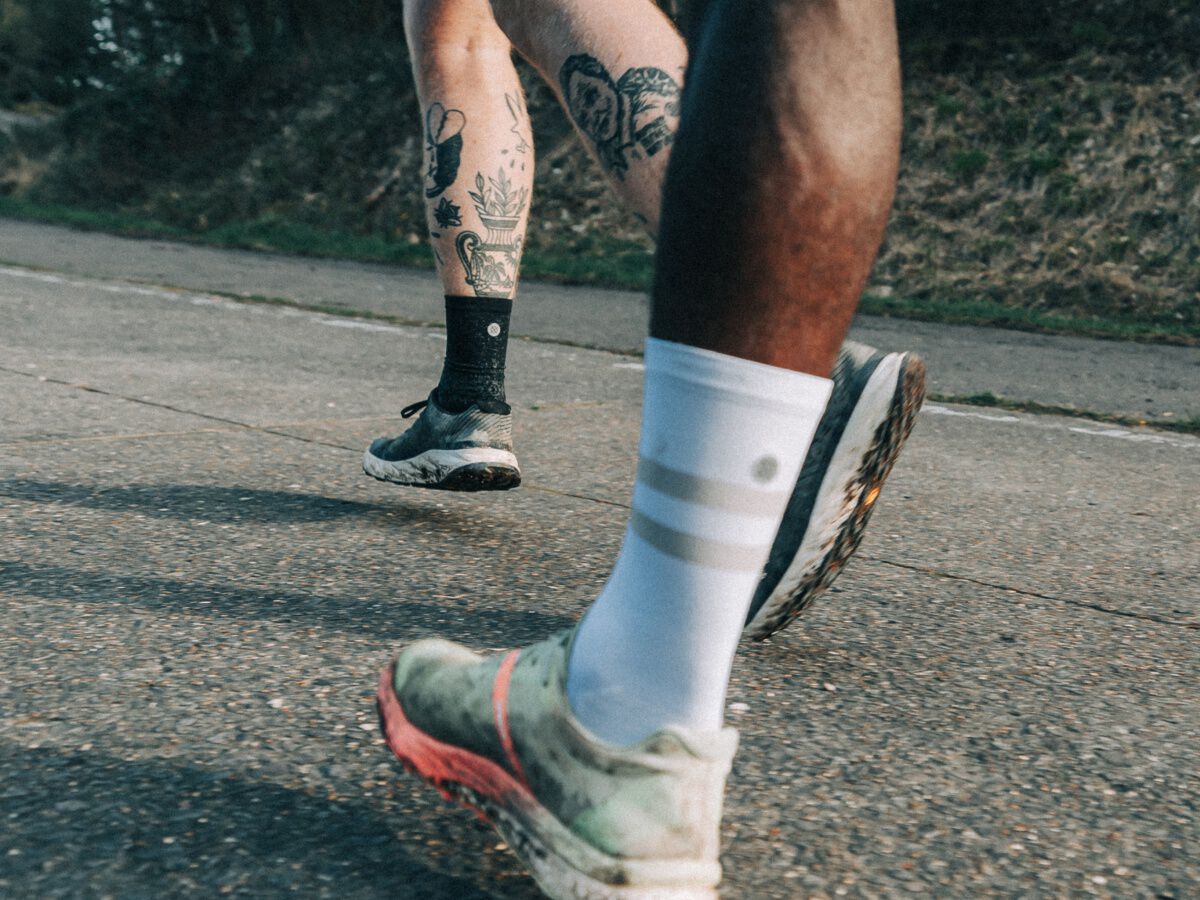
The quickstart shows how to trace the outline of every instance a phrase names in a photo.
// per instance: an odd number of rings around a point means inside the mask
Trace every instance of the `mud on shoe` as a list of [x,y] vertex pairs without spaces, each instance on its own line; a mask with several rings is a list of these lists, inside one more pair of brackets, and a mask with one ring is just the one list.
[[459,413],[451,413],[439,407],[434,391],[428,399],[406,407],[401,414],[404,419],[420,413],[415,423],[399,437],[375,439],[363,456],[363,472],[377,479],[402,485],[435,489],[461,491],[505,490],[517,487],[521,480],[519,465],[513,452],[511,410],[506,403],[482,401]]
[[910,433],[925,395],[925,365],[914,353],[885,353],[849,340],[843,346],[833,372],[833,392],[791,496],[748,615],[744,633],[759,641],[784,628],[829,586],[858,547],[882,487]]
[[486,657],[451,642],[425,639],[409,647],[380,676],[377,699],[382,729],[388,745],[407,769],[489,820],[530,870],[541,889],[551,898],[602,900],[674,900],[717,897],[719,832],[724,784],[738,740],[734,729],[701,735],[670,727],[629,748],[615,747],[591,735],[574,717],[565,695],[566,667],[575,631],[571,629],[531,647]]

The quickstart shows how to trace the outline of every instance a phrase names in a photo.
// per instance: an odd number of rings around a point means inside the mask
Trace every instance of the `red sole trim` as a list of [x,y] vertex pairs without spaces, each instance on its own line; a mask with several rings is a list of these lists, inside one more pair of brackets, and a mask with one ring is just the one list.
[[[461,748],[438,740],[419,729],[407,719],[395,691],[393,666],[387,666],[381,671],[377,694],[377,703],[383,735],[389,748],[409,772],[419,775],[433,786],[447,799],[453,800],[474,811],[486,821],[495,824],[492,816],[484,807],[494,804],[502,808],[537,806],[537,801],[514,777],[493,761]],[[464,796],[464,788],[479,800]]]

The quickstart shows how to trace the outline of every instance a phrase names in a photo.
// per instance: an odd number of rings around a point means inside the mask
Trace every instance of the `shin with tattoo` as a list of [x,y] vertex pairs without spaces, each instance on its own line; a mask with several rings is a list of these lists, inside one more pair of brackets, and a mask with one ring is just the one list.
[[447,295],[513,298],[516,285],[533,181],[532,138],[522,90],[511,56],[512,46],[493,20],[487,0],[410,0],[405,5],[405,22],[416,85],[423,112],[427,163],[424,182],[428,227],[439,275]]
[[420,413],[418,421],[400,437],[377,439],[364,454],[363,468],[371,476],[405,485],[454,490],[504,490],[519,485],[520,476],[511,441],[511,410],[505,402],[504,376],[510,312],[517,284],[534,174],[532,139],[522,89],[512,59],[512,46],[493,20],[487,0],[406,0],[405,25],[424,122],[426,161],[423,189],[431,244],[446,298],[447,351],[438,385],[426,400],[407,406],[404,417]]

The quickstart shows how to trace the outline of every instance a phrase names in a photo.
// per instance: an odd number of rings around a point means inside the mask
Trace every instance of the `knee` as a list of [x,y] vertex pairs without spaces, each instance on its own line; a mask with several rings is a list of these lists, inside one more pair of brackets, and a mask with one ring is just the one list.
[[547,28],[548,20],[559,15],[561,4],[540,2],[536,0],[489,0],[494,20],[512,45],[528,56],[534,51],[539,41],[538,25]]
[[410,50],[415,58],[428,56],[472,54],[509,53],[511,46],[492,14],[488,0],[403,0],[404,25]]

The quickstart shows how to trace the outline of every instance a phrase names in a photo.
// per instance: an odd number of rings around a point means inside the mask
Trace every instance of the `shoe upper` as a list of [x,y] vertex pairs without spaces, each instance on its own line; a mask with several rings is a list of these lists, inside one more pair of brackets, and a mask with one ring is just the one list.
[[439,407],[434,391],[423,404],[414,404],[409,410],[420,410],[420,414],[409,429],[397,437],[376,439],[368,450],[373,456],[386,461],[396,461],[410,459],[430,450],[458,450],[470,448],[488,448],[509,451],[513,450],[511,413],[505,404],[483,404],[488,409],[482,409],[479,403],[460,413],[449,412]]
[[586,844],[608,856],[634,860],[674,859],[717,860],[723,788],[737,743],[737,731],[730,728],[708,735],[691,734],[676,728],[664,729],[631,748],[613,746],[588,733],[570,711],[565,692],[566,666],[574,628],[520,652],[508,681],[506,724],[517,761],[514,766],[499,731],[493,686],[509,653],[485,658],[449,641],[422,641],[400,655],[395,670],[395,690],[408,719],[428,735],[484,756],[526,783],[536,800]]

